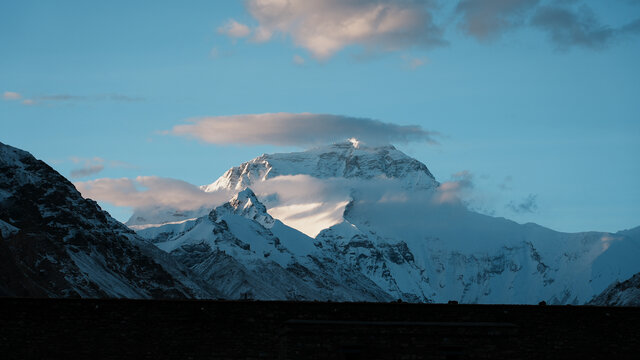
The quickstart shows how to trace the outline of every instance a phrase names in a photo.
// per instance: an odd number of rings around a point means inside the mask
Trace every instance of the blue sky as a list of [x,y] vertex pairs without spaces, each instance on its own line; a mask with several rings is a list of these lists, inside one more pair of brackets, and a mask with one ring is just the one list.
[[[420,139],[396,143],[399,149],[425,163],[440,182],[466,170],[475,185],[468,201],[475,210],[524,222],[534,222],[562,231],[615,231],[640,225],[640,47],[640,2],[631,0],[603,1],[559,1],[514,0],[508,7],[502,0],[446,2],[381,1],[389,21],[400,19],[400,35],[385,33],[380,27],[356,33],[335,30],[334,21],[366,19],[373,9],[373,1],[335,2],[297,7],[288,18],[272,18],[254,1],[129,2],[43,1],[1,2],[0,13],[0,141],[29,151],[74,181],[143,176],[156,176],[178,179],[197,185],[211,183],[227,169],[264,153],[294,151],[306,144],[264,142],[255,145],[210,143],[169,133],[175,127],[191,119],[252,114],[285,113],[333,114],[347,118],[373,119],[401,126],[416,125],[425,131],[439,133],[436,146]],[[100,203],[121,221],[126,220],[131,209],[114,206],[103,199]],[[271,31],[270,40],[256,38],[258,29]],[[317,39],[329,39],[333,47],[328,49]]]

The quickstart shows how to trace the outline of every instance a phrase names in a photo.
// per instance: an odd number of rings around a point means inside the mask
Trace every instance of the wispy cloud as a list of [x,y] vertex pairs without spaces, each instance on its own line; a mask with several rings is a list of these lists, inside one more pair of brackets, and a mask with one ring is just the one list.
[[466,34],[482,41],[490,40],[498,37],[503,33],[523,24],[527,12],[536,6],[540,0],[462,0],[458,4],[455,10],[457,15],[461,16],[459,27]]
[[75,102],[98,101],[130,102],[140,102],[146,99],[142,97],[135,97],[116,93],[110,94],[102,94],[89,96],[68,94],[50,94],[26,97],[19,93],[9,91],[5,91],[3,94],[3,100],[18,100],[23,99],[21,103],[28,106],[59,102],[67,102],[71,103]]
[[213,207],[220,204],[229,199],[230,195],[225,192],[207,193],[196,186],[180,180],[151,176],[140,176],[134,179],[122,178],[117,179],[105,178],[82,182],[75,182],[74,184],[84,197],[107,202],[117,206],[129,207],[137,209],[153,208],[159,206],[164,206],[179,210],[192,210],[204,206],[209,206]]
[[39,101],[84,101],[89,99],[85,96],[83,96],[64,94],[57,94],[53,95],[48,95],[40,96],[36,98]]
[[175,125],[172,130],[165,133],[193,138],[212,144],[267,144],[283,146],[294,145],[308,145],[328,143],[345,140],[354,137],[367,143],[397,143],[418,142],[437,143],[434,138],[438,136],[438,132],[428,131],[417,125],[399,125],[366,118],[358,118],[336,115],[304,113],[266,113],[264,114],[252,114],[208,117],[191,120],[187,124]]
[[[347,46],[358,45],[363,47],[368,51],[391,51],[415,46],[424,47],[443,45],[442,30],[433,22],[431,12],[432,6],[431,1],[355,0],[357,1],[331,0],[293,0],[283,1],[261,0],[248,0],[246,4],[249,12],[259,24],[253,31],[253,40],[257,42],[269,41],[275,33],[279,33],[289,36],[296,45],[306,49],[317,59],[326,59]],[[235,38],[248,36],[251,30],[245,25],[230,20],[218,31]]]
[[222,26],[217,29],[218,33],[223,34],[230,37],[235,39],[249,36],[251,32],[250,28],[246,25],[240,23],[232,19],[230,19]]
[[588,7],[584,5],[575,10],[568,7],[558,6],[544,6],[539,8],[531,21],[532,25],[546,32],[559,49],[566,49],[573,46],[580,46],[595,49],[601,49],[607,45],[618,33],[609,26],[600,23],[593,11]]
[[434,198],[437,203],[458,203],[462,201],[462,197],[474,187],[473,174],[467,170],[463,170],[452,175],[449,181],[441,183]]
[[428,58],[423,56],[419,57],[414,57],[406,55],[405,55],[401,57],[406,67],[411,70],[414,70],[424,65],[428,62]]
[[461,20],[458,25],[466,34],[484,42],[500,37],[504,33],[521,26],[527,25],[547,33],[551,41],[559,50],[565,50],[575,46],[597,50],[603,49],[614,41],[623,37],[640,33],[640,19],[618,27],[601,23],[596,13],[586,4],[578,0],[544,2],[539,0],[461,0],[456,7],[456,14],[460,16]]
[[104,170],[104,159],[97,157],[90,159],[83,159],[75,157],[71,159],[75,164],[79,164],[81,167],[72,170],[70,174],[72,178],[80,178],[89,176],[97,174]]
[[521,201],[517,202],[511,201],[505,206],[512,211],[516,213],[532,213],[538,210],[537,195],[533,194],[529,194],[526,198]]
[[106,95],[100,95],[95,98],[98,100],[108,100],[122,102],[139,102],[147,100],[143,97],[139,97],[131,96],[120,94],[108,94]]
[[106,167],[113,168],[137,168],[133,165],[125,162],[119,161],[109,161],[99,157],[88,158],[74,157],[70,157],[71,162],[79,166],[71,171],[70,174],[71,178],[75,179],[95,175],[103,171]]
[[[342,221],[347,204],[352,200],[373,205],[410,207],[414,213],[422,212],[430,208],[442,205],[447,206],[449,211],[453,208],[464,208],[464,203],[451,201],[444,204],[433,201],[434,193],[429,191],[408,191],[399,180],[387,178],[359,179],[333,178],[321,179],[306,175],[286,175],[255,183],[251,187],[258,197],[267,207],[270,214],[276,218],[310,236],[314,237],[322,230]],[[165,210],[193,211],[205,208],[213,208],[229,200],[236,191],[219,190],[212,192],[205,192],[199,187],[180,180],[156,177],[138,177],[134,179],[112,179],[106,178],[83,182],[74,183],[83,196],[118,206],[130,207],[142,214],[152,212],[161,213]],[[462,184],[467,174],[459,174]]]
[[503,191],[507,191],[512,189],[513,176],[506,176],[503,181],[499,184],[498,183],[498,188]]
[[5,91],[3,94],[3,99],[6,100],[18,100],[22,98],[21,94],[16,92],[9,91]]

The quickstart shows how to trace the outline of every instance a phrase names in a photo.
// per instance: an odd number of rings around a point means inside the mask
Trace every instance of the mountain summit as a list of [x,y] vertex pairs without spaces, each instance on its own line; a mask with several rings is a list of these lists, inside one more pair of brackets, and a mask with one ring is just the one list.
[[[324,262],[306,263],[310,260],[331,259],[330,266],[339,268],[341,273],[358,274],[370,280],[392,298],[415,302],[439,302],[453,300],[468,303],[536,303],[543,300],[553,304],[584,304],[615,281],[625,279],[640,271],[640,238],[629,233],[562,233],[533,224],[518,224],[507,219],[488,216],[471,211],[462,202],[442,200],[443,190],[426,166],[391,146],[371,146],[353,140],[300,152],[263,155],[230,169],[212,184],[200,188],[205,191],[239,192],[230,202],[215,209],[217,225],[221,219],[229,226],[224,229],[252,249],[265,248],[261,244],[290,244],[276,249],[302,248],[306,251],[267,251],[269,257],[256,257],[245,250],[225,250],[226,254],[244,264],[269,264],[277,260],[279,268],[292,269],[301,264],[313,273],[329,266]],[[187,230],[184,225],[172,225],[177,228],[162,234],[152,229],[140,233],[171,253],[178,251],[167,238],[186,242],[213,241],[211,249],[220,248],[222,243],[204,230]],[[299,230],[309,236],[281,237],[275,233],[284,228]],[[304,290],[306,299],[321,295],[315,291]],[[253,225],[234,225],[249,219]],[[263,235],[249,235],[246,230],[253,226],[256,230],[250,233]],[[239,222],[228,220],[239,216],[245,219]],[[293,241],[273,241],[273,237],[280,239],[297,239]]]
[[233,190],[241,190],[258,182],[285,175],[307,175],[318,179],[337,178],[368,180],[378,178],[383,178],[400,180],[407,189],[434,189],[438,184],[426,165],[406,155],[391,145],[377,146],[369,146],[354,139],[343,142],[315,148],[301,152],[268,154],[264,154],[229,170],[213,183],[201,187],[205,191],[210,192],[222,189]]

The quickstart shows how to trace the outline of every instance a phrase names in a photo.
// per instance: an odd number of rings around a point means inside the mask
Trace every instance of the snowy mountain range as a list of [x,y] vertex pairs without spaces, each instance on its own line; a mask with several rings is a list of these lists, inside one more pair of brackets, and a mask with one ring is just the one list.
[[[453,300],[469,303],[536,303],[543,300],[553,304],[581,304],[590,300],[614,282],[625,279],[640,271],[640,237],[628,232],[612,233],[591,232],[579,233],[561,233],[533,224],[518,224],[507,219],[491,217],[470,211],[455,195],[449,184],[439,184],[425,165],[407,156],[392,146],[370,147],[354,140],[296,153],[263,155],[229,170],[213,183],[201,187],[205,192],[254,190],[257,196],[251,211],[263,218],[271,216],[313,238],[300,241],[308,245],[303,252],[294,252],[285,262],[291,263],[312,253],[321,254],[366,277],[392,297],[407,301],[438,302]],[[183,230],[202,219],[138,232],[141,236],[153,240],[162,250],[175,251],[175,242],[204,242],[204,235]],[[239,239],[244,237],[231,227]],[[276,261],[269,259],[255,260],[263,262]]]
[[[72,185],[45,164],[16,149],[3,145],[0,166],[0,212],[1,246],[8,246],[14,268],[1,269],[3,274],[27,274],[19,283],[45,289],[46,296],[201,297],[351,301],[386,301],[397,299],[414,302],[519,303],[585,304],[613,284],[640,272],[640,228],[616,233],[561,233],[533,224],[521,224],[472,212],[457,198],[455,184],[438,184],[428,167],[391,146],[368,146],[354,140],[295,153],[263,155],[229,170],[213,183],[201,187],[202,192],[230,194],[226,202],[185,210],[156,207],[137,211],[127,223],[137,235],[99,209],[93,201],[82,199]],[[35,231],[45,235],[53,253],[33,250],[26,257],[18,250]],[[67,282],[50,290],[34,273],[56,273]],[[141,265],[130,271],[132,258],[151,264],[158,274],[144,273]],[[0,289],[14,295],[16,287],[3,280]],[[116,278],[124,284],[120,290],[102,278]],[[29,209],[15,208],[20,203],[31,204]],[[113,248],[126,247],[125,253],[114,253]],[[57,266],[43,268],[52,258]],[[83,246],[74,245],[76,238],[83,239]],[[176,293],[167,293],[172,286],[178,289]]]

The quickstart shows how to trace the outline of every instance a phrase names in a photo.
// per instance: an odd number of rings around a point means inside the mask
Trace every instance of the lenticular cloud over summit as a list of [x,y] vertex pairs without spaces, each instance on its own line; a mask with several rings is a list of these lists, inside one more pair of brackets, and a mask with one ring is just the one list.
[[417,125],[399,125],[366,118],[358,118],[338,115],[305,113],[267,113],[263,114],[252,114],[208,117],[193,119],[186,124],[176,125],[169,133],[174,135],[190,137],[212,144],[266,144],[282,146],[299,145],[314,145],[326,143],[331,143],[354,137],[367,143],[373,144],[419,142],[424,142],[435,144],[434,136],[438,136],[437,132],[428,131]]

